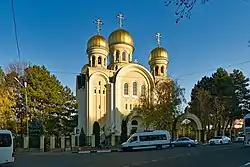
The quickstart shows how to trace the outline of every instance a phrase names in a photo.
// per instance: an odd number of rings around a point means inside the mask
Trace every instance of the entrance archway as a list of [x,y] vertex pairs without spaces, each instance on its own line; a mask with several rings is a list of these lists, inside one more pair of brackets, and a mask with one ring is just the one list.
[[128,135],[130,135],[136,132],[141,131],[145,129],[143,123],[143,117],[134,111],[135,112],[132,112],[128,115],[126,119],[127,121],[127,129]]
[[177,139],[179,137],[178,134],[179,133],[177,133],[181,126],[181,123],[185,120],[190,120],[194,121],[194,124],[195,122],[197,128],[196,129],[196,140],[200,141],[199,142],[201,141],[201,137],[202,125],[200,119],[194,114],[190,113],[186,113],[182,115],[177,119],[176,128],[176,135]]

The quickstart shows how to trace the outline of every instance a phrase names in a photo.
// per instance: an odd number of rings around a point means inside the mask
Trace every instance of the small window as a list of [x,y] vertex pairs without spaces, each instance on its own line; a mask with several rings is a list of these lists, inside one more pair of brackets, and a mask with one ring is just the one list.
[[118,66],[116,64],[115,69],[116,70],[118,70]]
[[95,66],[95,56],[93,56],[92,59],[92,66]]
[[125,109],[129,108],[128,107],[127,103],[126,105],[125,103]]
[[138,122],[135,120],[134,120],[130,123],[133,125],[138,125]]
[[122,60],[125,61],[126,61],[126,52],[123,52],[122,55]]
[[146,94],[146,87],[147,86],[143,85],[141,87],[141,96],[145,96]]
[[99,90],[99,94],[101,94],[101,90]]
[[103,90],[103,94],[105,94],[105,90]]
[[128,95],[128,83],[125,83],[124,86],[124,95]]
[[104,58],[104,66],[106,66],[106,58]]
[[130,110],[132,110],[132,104],[130,104]]
[[101,85],[101,81],[99,81],[99,85]]
[[133,95],[136,96],[137,96],[137,82],[133,82]]
[[98,108],[101,109],[101,106],[99,104]]
[[157,65],[155,68],[155,75],[158,75],[159,73],[159,67]]
[[101,57],[98,57],[98,64],[101,64]]
[[116,61],[119,61],[120,50],[119,52],[117,49],[116,54]]
[[0,134],[0,147],[10,147],[12,144],[12,142],[10,134]]
[[164,73],[164,66],[161,66],[161,73]]
[[96,93],[96,89],[95,88],[94,93]]
[[131,138],[129,142],[131,143],[137,141],[138,141],[138,136],[135,136]]
[[150,136],[139,136],[140,141],[150,141]]

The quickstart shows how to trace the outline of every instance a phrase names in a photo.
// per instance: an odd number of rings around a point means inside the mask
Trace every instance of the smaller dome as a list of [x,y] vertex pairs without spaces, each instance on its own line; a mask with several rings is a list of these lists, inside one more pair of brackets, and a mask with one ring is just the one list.
[[99,35],[95,35],[93,36],[88,40],[87,47],[88,49],[94,47],[102,47],[107,49],[109,48],[108,44],[106,40],[103,36]]
[[108,41],[109,45],[118,44],[127,44],[133,47],[134,45],[134,41],[132,37],[129,32],[123,29],[118,29],[114,31],[110,34],[110,35],[108,39]]
[[81,72],[82,74],[86,74],[89,66],[88,64],[87,64],[83,66]]
[[162,58],[165,59],[168,59],[168,55],[166,50],[165,49],[161,47],[156,47],[158,48],[153,49],[150,54],[149,59],[150,62],[152,59]]

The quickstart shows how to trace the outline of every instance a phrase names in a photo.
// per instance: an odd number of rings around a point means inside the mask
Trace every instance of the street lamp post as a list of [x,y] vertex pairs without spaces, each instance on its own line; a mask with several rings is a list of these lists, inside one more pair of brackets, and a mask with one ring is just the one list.
[[27,119],[26,124],[26,128],[27,136],[29,136],[29,123],[28,110],[28,106],[27,91],[27,82],[25,81],[23,85],[21,82],[17,79],[19,78],[14,77],[14,78],[21,86],[22,87],[24,88],[25,94],[25,101],[26,115]]

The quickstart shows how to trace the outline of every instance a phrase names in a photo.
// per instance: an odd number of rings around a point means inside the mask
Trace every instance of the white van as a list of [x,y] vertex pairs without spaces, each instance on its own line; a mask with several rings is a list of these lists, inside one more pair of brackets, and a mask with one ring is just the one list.
[[8,130],[0,130],[0,165],[3,164],[13,163],[14,161],[14,148],[12,132]]
[[134,134],[125,142],[121,145],[122,150],[127,151],[145,149],[160,149],[165,148],[171,145],[171,137],[169,132],[165,130],[156,130],[154,131],[150,131],[138,132]]

